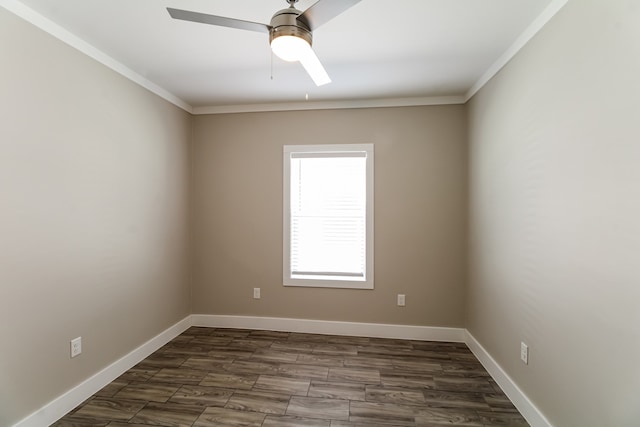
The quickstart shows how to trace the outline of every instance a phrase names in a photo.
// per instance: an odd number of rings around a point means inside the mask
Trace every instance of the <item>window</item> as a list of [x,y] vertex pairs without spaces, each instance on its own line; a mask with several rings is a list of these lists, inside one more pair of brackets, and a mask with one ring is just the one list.
[[373,289],[373,144],[356,144],[352,145],[308,145],[284,146],[284,192],[283,281],[285,286],[332,287],[345,288]]

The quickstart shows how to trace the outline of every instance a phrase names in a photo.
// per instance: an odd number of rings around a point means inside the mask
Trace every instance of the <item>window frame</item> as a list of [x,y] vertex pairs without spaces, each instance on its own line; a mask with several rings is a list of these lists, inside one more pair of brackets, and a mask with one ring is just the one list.
[[[374,144],[324,144],[320,145],[283,145],[283,285],[294,287],[337,288],[352,289],[374,289]],[[342,279],[321,279],[297,278],[291,276],[291,208],[290,204],[291,176],[290,170],[291,164],[291,157],[293,153],[356,153],[366,152],[366,214],[365,237],[365,265],[364,280]]]

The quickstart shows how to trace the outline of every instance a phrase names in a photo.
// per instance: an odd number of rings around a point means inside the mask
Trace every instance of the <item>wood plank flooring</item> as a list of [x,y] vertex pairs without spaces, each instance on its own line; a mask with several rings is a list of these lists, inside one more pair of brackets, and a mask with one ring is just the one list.
[[443,426],[528,426],[525,420],[464,344],[320,335],[266,331],[192,327],[108,385],[53,425],[58,427],[87,426],[129,427],[168,426],[343,427],[409,426],[418,427]]

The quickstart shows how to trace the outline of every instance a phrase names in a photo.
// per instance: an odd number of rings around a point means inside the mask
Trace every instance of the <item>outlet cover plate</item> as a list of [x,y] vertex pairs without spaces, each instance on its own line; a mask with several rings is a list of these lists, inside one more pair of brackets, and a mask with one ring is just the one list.
[[81,336],[71,340],[70,345],[71,358],[73,358],[81,354],[82,352],[82,340]]
[[260,288],[253,288],[253,298],[256,299],[260,299],[261,297],[261,292]]
[[527,364],[528,366],[528,362],[529,350],[528,345],[523,342],[521,342],[521,353],[520,357],[523,363]]

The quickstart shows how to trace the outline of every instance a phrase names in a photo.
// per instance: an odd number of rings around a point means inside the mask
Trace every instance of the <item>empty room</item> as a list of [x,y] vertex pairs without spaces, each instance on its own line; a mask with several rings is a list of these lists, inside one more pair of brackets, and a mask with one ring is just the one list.
[[0,427],[62,426],[322,426],[326,427],[437,426],[631,427],[640,425],[640,4],[635,0],[135,0],[0,0]]

